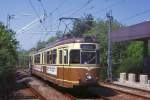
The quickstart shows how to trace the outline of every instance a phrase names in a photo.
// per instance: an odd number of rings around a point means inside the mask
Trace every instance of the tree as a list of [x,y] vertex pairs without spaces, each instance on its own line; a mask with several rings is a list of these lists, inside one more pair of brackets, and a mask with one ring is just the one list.
[[1,22],[0,24],[0,81],[1,79],[0,86],[0,98],[4,100],[7,100],[9,97],[11,93],[14,88],[15,82],[15,72],[18,58],[17,51],[18,42],[17,41],[15,38],[15,32],[11,31],[13,30],[8,30]]
[[28,59],[29,61],[29,55],[28,57],[29,53],[29,52],[25,50],[19,50],[18,53],[18,67],[21,68],[27,68],[28,66],[28,61],[29,63]]
[[44,48],[46,46],[46,42],[44,41],[39,41],[36,46],[36,50],[38,50]]
[[126,51],[126,57],[125,57],[120,65],[116,71],[120,72],[135,73],[137,74],[142,73],[143,59],[143,43],[141,42],[131,42]]
[[73,28],[71,32],[74,36],[80,36],[84,34],[84,33],[92,28],[94,19],[92,15],[90,14],[86,14],[86,16],[85,14],[83,18],[80,18],[83,20],[75,20],[73,24]]

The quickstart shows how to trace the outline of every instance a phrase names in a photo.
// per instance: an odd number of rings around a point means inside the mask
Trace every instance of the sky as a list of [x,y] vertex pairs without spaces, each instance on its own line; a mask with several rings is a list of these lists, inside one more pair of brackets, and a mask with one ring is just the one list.
[[[0,22],[3,22],[6,26],[7,24],[7,16],[9,15],[14,16],[10,21],[10,28],[16,32],[16,37],[17,39],[20,43],[20,48],[23,49],[28,50],[33,47],[35,47],[38,41],[44,41],[48,39],[51,36],[55,35],[55,34],[58,29],[59,22],[59,18],[64,17],[72,17],[79,18],[83,16],[85,15],[83,14],[91,14],[93,15],[95,19],[102,19],[106,20],[106,13],[110,11],[111,9],[113,17],[121,23],[130,26],[128,25],[132,25],[145,21],[150,20],[150,0],[0,0]],[[59,30],[64,31],[65,25],[64,23],[69,23],[72,21],[66,20],[65,21],[60,23],[60,27]],[[42,23],[40,23],[39,18],[43,18],[44,13],[45,11],[45,19],[46,20],[42,19]],[[71,23],[70,26],[71,28]]]

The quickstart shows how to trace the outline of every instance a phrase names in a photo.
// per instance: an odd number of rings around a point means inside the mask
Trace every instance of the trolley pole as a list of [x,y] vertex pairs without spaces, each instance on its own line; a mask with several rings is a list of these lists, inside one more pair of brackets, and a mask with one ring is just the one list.
[[108,56],[107,61],[108,65],[107,69],[108,81],[110,81],[111,83],[112,79],[112,47],[110,34],[112,30],[112,23],[113,19],[112,12],[111,10],[110,12],[106,13],[106,17],[107,17],[109,22],[108,29],[108,37],[107,35],[108,43]]

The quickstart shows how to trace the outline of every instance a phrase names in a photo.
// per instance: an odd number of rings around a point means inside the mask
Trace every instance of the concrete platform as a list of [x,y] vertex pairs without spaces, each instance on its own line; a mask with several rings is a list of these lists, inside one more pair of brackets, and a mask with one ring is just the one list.
[[124,83],[117,81],[112,82],[115,84],[116,84],[128,87],[135,88],[148,91],[150,92],[150,85],[148,84],[140,84],[140,82],[136,82],[132,83],[128,81],[124,81]]

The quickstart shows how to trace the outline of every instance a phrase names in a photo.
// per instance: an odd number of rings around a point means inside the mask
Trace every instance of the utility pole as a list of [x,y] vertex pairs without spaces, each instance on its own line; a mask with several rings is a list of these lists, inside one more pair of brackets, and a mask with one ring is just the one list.
[[108,80],[109,81],[111,82],[112,80],[112,47],[110,34],[112,30],[112,22],[113,20],[112,11],[108,11],[110,12],[106,13],[106,17],[107,17],[109,22],[107,23],[109,23],[108,28],[108,37],[107,35],[108,39],[107,37],[108,41],[108,56],[107,60],[108,66],[107,70]]
[[9,30],[10,28],[10,23],[11,19],[13,19],[15,15],[12,15],[8,14],[7,17],[7,24],[6,26]]

